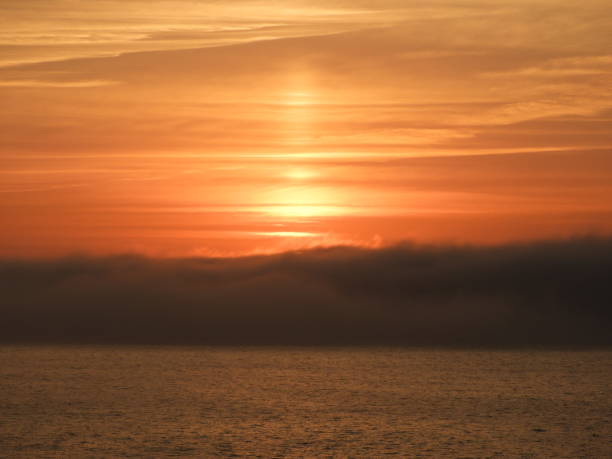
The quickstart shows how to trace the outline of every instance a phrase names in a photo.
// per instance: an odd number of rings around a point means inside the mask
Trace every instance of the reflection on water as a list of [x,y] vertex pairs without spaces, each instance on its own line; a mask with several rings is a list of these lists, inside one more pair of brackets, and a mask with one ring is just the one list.
[[609,457],[612,414],[612,351],[464,351],[377,349],[102,347],[39,347],[0,347],[0,457],[215,456],[235,457],[340,456],[368,457],[386,455],[417,457]]

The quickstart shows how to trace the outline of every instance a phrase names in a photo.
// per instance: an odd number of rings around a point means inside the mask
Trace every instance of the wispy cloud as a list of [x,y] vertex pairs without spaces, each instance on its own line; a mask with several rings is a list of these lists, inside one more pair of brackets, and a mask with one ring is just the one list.
[[31,80],[27,80],[0,80],[0,87],[19,88],[90,88],[115,85],[121,83],[117,81],[95,80],[71,81]]

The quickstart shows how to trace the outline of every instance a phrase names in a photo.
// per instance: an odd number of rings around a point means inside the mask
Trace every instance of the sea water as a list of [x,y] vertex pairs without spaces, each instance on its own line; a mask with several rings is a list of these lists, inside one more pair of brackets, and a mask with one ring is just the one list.
[[506,351],[376,348],[247,348],[184,347],[0,346],[0,458],[177,457],[452,457],[495,457],[612,458],[612,351]]

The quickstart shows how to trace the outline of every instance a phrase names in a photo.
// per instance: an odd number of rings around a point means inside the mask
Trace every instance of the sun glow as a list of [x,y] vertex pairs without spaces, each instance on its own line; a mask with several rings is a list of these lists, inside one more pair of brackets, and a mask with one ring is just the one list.
[[310,186],[294,186],[284,187],[273,190],[261,197],[262,202],[267,202],[262,207],[265,213],[272,216],[288,218],[334,216],[345,215],[349,213],[350,208],[345,206],[345,198],[337,189],[328,187]]
[[312,93],[307,92],[303,91],[295,91],[286,93],[284,100],[285,100],[284,104],[292,106],[302,106],[311,105],[314,103],[314,99]]
[[287,231],[276,231],[272,232],[260,232],[252,233],[258,236],[270,237],[291,238],[312,238],[320,236],[316,233],[305,232]]
[[348,214],[348,209],[342,206],[324,205],[280,205],[278,206],[269,206],[265,207],[266,213],[276,216],[298,218],[338,216]]
[[287,171],[285,175],[288,178],[294,180],[305,180],[310,179],[316,177],[318,173],[311,169],[299,168],[295,168]]

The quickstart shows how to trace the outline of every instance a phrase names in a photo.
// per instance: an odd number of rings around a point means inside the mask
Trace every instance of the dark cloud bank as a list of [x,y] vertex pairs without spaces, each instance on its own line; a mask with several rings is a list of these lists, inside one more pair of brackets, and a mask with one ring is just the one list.
[[133,256],[99,258],[75,257],[53,260],[0,260],[0,334],[2,342],[47,342],[177,344],[334,344],[501,346],[612,346],[612,239],[583,238],[564,241],[490,247],[423,247],[407,245],[375,250],[342,247],[236,259],[150,259]]

